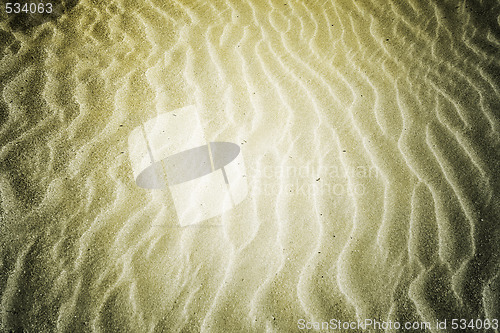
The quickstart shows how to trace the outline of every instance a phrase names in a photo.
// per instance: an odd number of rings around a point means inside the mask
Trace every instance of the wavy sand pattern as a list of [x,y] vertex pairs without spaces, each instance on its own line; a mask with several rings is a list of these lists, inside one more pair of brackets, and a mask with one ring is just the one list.
[[[423,321],[435,323],[436,319],[500,318],[499,292],[500,212],[499,200],[500,6],[496,1],[318,1],[226,0],[220,1],[154,0],[146,1],[85,1],[69,6],[61,16],[29,26],[1,17],[0,118],[1,331],[28,332],[299,332],[298,320],[314,321],[344,320]],[[247,170],[249,196],[230,213],[205,221],[198,228],[177,228],[175,209],[168,192],[140,189],[133,180],[126,139],[133,129],[157,114],[194,104],[199,108],[207,140],[240,143]]]

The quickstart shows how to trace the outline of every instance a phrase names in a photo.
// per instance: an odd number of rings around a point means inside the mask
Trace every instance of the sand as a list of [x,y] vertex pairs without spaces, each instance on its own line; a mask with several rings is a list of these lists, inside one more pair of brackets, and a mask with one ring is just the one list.
[[[268,332],[335,331],[333,323],[365,321],[432,324],[414,331],[450,332],[452,319],[475,319],[473,331],[500,317],[499,220],[500,5],[494,1],[318,1],[224,0],[218,1],[156,0],[148,1],[83,1],[62,6],[52,17],[17,20],[2,11],[0,77],[0,330],[24,332]],[[249,193],[236,207],[190,227],[181,227],[170,191],[139,188],[133,174],[128,138],[134,129],[156,116],[192,105],[196,107],[207,142],[232,142],[240,145]],[[370,326],[343,331],[413,331]],[[436,321],[446,321],[447,329],[439,329]],[[326,321],[329,327],[313,328]]]

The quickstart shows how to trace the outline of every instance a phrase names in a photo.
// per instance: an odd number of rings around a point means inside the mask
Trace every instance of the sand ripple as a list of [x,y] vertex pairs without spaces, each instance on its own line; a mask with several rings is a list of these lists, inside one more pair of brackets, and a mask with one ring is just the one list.
[[[260,1],[153,1],[143,2],[85,2],[65,4],[59,14],[29,22],[10,18],[0,23],[0,123],[1,327],[3,331],[244,332],[296,332],[298,320],[314,321],[375,319],[380,321],[431,322],[436,333],[435,320],[500,318],[499,307],[499,143],[500,84],[499,80],[500,6],[493,1],[474,1],[461,4],[418,1],[293,2]],[[127,140],[131,130],[162,112],[193,104],[198,107],[207,139],[240,143],[248,172],[249,196],[238,207],[195,228],[178,228],[174,205],[168,192],[148,191],[135,185],[128,156]]]

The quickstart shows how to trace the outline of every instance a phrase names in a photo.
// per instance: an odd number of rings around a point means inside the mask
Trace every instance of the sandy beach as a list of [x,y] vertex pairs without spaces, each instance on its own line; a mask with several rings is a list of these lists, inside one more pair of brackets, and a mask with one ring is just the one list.
[[[211,0],[90,1],[54,2],[53,14],[7,14],[4,5],[0,19],[0,332],[452,332],[498,332],[500,316],[500,129],[500,3],[493,1],[391,1],[365,0],[337,1]],[[182,188],[147,189],[138,185],[137,176],[156,156],[155,146],[178,136],[175,153],[209,142],[232,142],[240,148],[217,167],[213,145],[206,146],[219,186],[231,199],[229,206],[191,222],[180,211],[202,206],[188,188],[205,189],[180,177]],[[165,114],[179,124],[172,133],[146,125]],[[199,123],[178,120],[185,107],[191,107]],[[145,143],[134,149],[133,132]],[[216,195],[208,194],[198,200],[219,200]],[[228,164],[237,154],[239,163]]]

